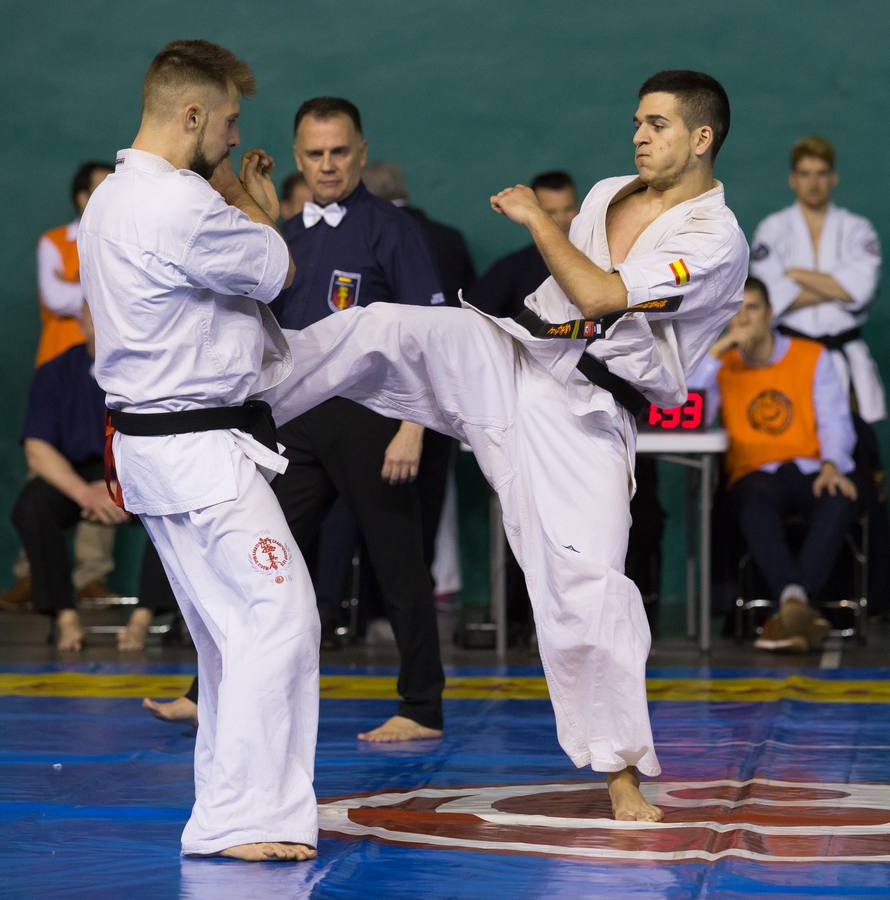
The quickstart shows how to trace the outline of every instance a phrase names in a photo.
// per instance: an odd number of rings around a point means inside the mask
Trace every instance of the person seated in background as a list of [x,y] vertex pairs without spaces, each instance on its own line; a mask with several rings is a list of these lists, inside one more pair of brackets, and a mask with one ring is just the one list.
[[[75,345],[38,368],[32,381],[22,438],[27,463],[34,476],[25,485],[14,506],[12,518],[30,564],[33,610],[56,619],[56,638],[59,651],[80,651],[84,633],[77,610],[66,546],[66,531],[84,520],[107,527],[128,523],[131,516],[114,504],[105,485],[103,464],[105,396],[93,376],[94,338],[88,307],[83,303],[82,324],[86,342]],[[140,649],[155,612],[175,607],[175,601],[156,553],[148,542],[143,562],[139,604],[132,614],[128,626],[119,634],[120,649]]]
[[[711,415],[722,407],[722,419],[730,440],[725,461],[730,504],[741,532],[779,610],[766,623],[754,646],[771,651],[805,652],[818,648],[831,628],[812,605],[828,579],[856,511],[857,491],[851,477],[855,439],[848,396],[827,350],[816,342],[782,335],[773,330],[768,290],[763,282],[751,276],[746,280],[742,306],[689,383],[705,389]],[[785,521],[790,514],[803,517],[807,523],[803,544],[796,554],[789,545]]]
[[281,185],[280,192],[280,212],[279,217],[282,223],[302,213],[304,205],[312,200],[312,192],[301,172],[293,172],[285,178]]
[[[37,368],[85,339],[80,323],[81,309],[84,301],[79,279],[79,264],[76,241],[80,218],[92,193],[113,168],[108,162],[90,161],[80,164],[71,181],[70,196],[76,215],[72,221],[49,230],[40,237],[37,246],[37,276],[38,298],[41,327],[35,363]],[[81,597],[111,596],[104,577],[113,569],[112,553],[113,543],[107,530],[84,521],[76,530],[74,541],[75,566],[72,577]],[[16,583],[0,596],[0,609],[15,612],[26,611],[31,600],[31,579],[26,556],[21,552],[13,567]]]
[[[479,309],[491,315],[503,317],[517,315],[523,311],[525,298],[536,290],[551,274],[536,246],[533,242],[495,261],[479,280],[470,292],[469,300]],[[567,236],[571,223],[579,211],[580,206],[574,182],[570,175],[562,171],[552,171],[538,174],[534,177],[530,186],[544,211],[550,215]]]

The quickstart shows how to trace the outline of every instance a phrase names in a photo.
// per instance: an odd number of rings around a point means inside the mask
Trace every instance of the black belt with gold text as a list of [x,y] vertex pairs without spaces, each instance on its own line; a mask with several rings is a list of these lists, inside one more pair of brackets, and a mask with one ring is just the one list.
[[[513,319],[535,337],[542,338],[582,339],[588,342],[603,338],[608,327],[620,318],[620,314],[604,317],[600,319],[582,319],[561,323],[550,323],[543,320],[530,309],[526,308]],[[616,401],[635,417],[648,407],[649,402],[642,393],[627,381],[610,371],[606,364],[584,352],[576,366],[588,380],[612,394]]]

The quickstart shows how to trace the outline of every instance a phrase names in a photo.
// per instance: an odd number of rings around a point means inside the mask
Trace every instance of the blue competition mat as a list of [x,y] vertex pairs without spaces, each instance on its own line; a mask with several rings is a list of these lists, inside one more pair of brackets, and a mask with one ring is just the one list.
[[[23,897],[470,897],[735,897],[750,896],[847,897],[890,896],[890,740],[889,669],[805,673],[825,689],[804,700],[792,690],[782,697],[790,673],[742,670],[652,670],[664,696],[683,698],[699,679],[726,679],[735,699],[659,699],[651,704],[656,746],[665,772],[645,789],[667,812],[662,825],[613,822],[601,777],[572,767],[556,743],[552,712],[546,699],[514,699],[509,688],[488,699],[446,700],[447,736],[437,742],[375,746],[357,743],[354,735],[393,713],[392,700],[322,699],[316,783],[323,831],[316,863],[283,865],[181,859],[178,853],[180,832],[192,803],[192,730],[152,720],[132,697],[105,696],[98,677],[96,695],[63,696],[48,678],[45,695],[25,692],[14,675],[48,673],[184,675],[189,667],[5,667],[0,684],[0,897]],[[454,677],[538,678],[539,669],[452,671]],[[765,681],[776,679],[778,698],[763,701]],[[363,675],[348,669],[359,689]]]

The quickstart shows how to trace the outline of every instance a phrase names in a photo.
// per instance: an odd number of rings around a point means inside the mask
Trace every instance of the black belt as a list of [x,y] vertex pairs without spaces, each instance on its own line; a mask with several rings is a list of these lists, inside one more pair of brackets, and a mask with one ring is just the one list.
[[244,431],[266,447],[277,453],[276,429],[270,406],[265,401],[249,400],[241,407],[220,407],[159,413],[128,413],[115,410],[108,410],[110,422],[114,429],[123,434],[134,436],[158,436],[216,430],[236,429]]
[[843,352],[844,345],[862,338],[862,331],[859,326],[837,334],[816,336],[808,335],[786,325],[780,324],[777,329],[782,334],[789,337],[799,338],[818,342],[830,350]]
[[[541,338],[569,338],[586,339],[588,343],[603,337],[607,328],[621,316],[611,316],[600,319],[584,319],[561,323],[549,323],[544,321],[531,310],[527,308],[513,318],[534,336]],[[616,401],[635,417],[648,407],[649,402],[642,393],[627,381],[610,371],[604,363],[585,352],[577,364],[577,368],[588,380],[612,394]]]

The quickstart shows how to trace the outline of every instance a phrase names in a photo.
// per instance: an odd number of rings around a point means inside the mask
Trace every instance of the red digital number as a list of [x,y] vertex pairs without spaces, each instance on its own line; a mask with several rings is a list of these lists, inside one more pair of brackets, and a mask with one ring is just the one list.
[[680,426],[685,429],[695,429],[700,427],[702,421],[703,407],[703,400],[702,395],[696,392],[690,392],[686,403],[682,408],[683,421]]
[[658,426],[662,419],[661,410],[656,404],[650,402],[648,424],[650,426]]
[[673,407],[675,408],[663,409],[663,415],[662,428],[671,430],[676,428],[680,425],[682,416],[682,407]]

